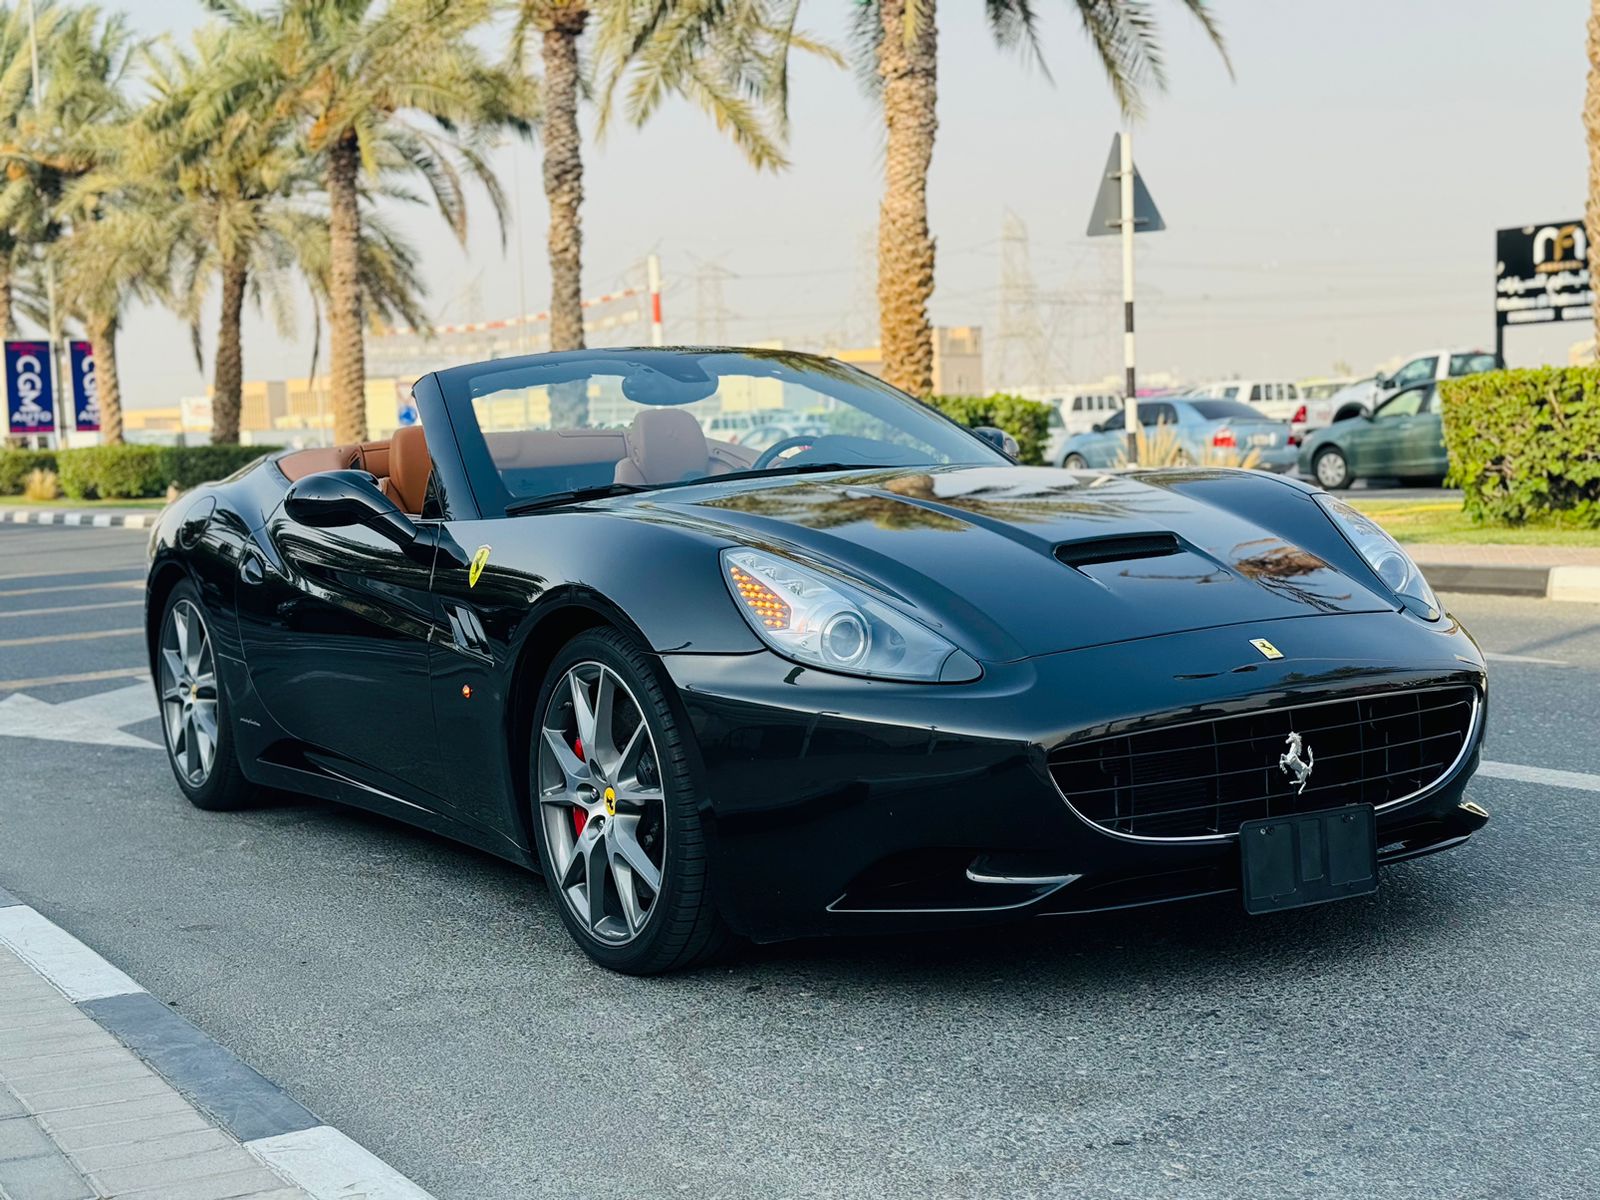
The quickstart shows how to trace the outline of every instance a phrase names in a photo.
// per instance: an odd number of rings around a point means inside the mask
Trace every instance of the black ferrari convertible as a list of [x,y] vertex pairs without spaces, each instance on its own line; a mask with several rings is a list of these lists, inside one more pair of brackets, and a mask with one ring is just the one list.
[[[203,809],[237,808],[263,786],[308,793],[386,813],[542,871],[573,939],[603,966],[644,974],[702,961],[729,940],[919,928],[1108,909],[1231,892],[1253,913],[1370,893],[1380,866],[1460,844],[1488,817],[1462,794],[1477,763],[1487,709],[1484,659],[1399,546],[1355,510],[1299,482],[1241,470],[1187,469],[1076,473],[1015,465],[995,430],[969,431],[871,377],[833,361],[773,350],[569,351],[442,369],[414,386],[421,421],[382,441],[276,453],[169,506],[153,534],[147,596],[148,647],[173,769],[182,792]],[[744,428],[764,430],[757,449],[736,440]]]

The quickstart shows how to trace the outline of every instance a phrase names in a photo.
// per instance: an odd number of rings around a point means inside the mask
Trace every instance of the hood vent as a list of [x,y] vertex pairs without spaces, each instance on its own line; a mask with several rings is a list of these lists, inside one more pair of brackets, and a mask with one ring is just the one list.
[[1077,569],[1096,564],[1162,557],[1179,553],[1183,548],[1174,533],[1155,533],[1113,536],[1064,543],[1057,546],[1054,552],[1060,562]]

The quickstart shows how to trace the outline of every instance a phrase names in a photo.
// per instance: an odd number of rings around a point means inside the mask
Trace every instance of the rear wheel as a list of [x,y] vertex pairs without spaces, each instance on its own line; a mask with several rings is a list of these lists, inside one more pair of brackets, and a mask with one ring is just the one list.
[[600,965],[629,974],[654,974],[709,960],[730,939],[709,895],[709,865],[682,736],[650,657],[631,640],[614,630],[595,630],[578,636],[561,652],[550,671],[537,708],[530,763],[534,829],[541,861],[560,916],[574,940]]
[[196,807],[208,810],[230,810],[244,806],[255,798],[255,789],[244,776],[236,756],[224,689],[220,685],[209,621],[196,586],[185,580],[170,593],[161,623],[156,660],[157,687],[168,758],[179,787]]
[[1313,463],[1313,471],[1319,483],[1325,488],[1332,491],[1348,488],[1352,482],[1352,478],[1347,460],[1341,449],[1335,446],[1328,446],[1319,451]]

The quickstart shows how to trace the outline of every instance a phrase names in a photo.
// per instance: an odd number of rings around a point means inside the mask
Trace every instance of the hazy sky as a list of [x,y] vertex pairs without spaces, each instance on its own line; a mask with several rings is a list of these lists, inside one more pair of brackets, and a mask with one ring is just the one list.
[[[1342,360],[1359,370],[1430,345],[1491,344],[1494,229],[1582,215],[1586,164],[1581,117],[1585,64],[1583,0],[1215,0],[1236,69],[1234,80],[1176,1],[1160,4],[1172,85],[1135,132],[1136,159],[1169,228],[1138,239],[1140,366],[1193,379],[1236,374],[1320,375]],[[612,290],[650,250],[664,263],[668,341],[689,341],[711,326],[716,291],[705,282],[717,267],[730,274],[720,285],[726,339],[813,341],[837,332],[872,340],[872,249],[881,172],[880,118],[849,72],[802,61],[792,79],[791,169],[757,176],[696,110],[675,104],[642,132],[617,130],[586,149],[585,294]],[[931,218],[939,249],[934,321],[985,326],[991,383],[998,372],[1003,220],[1008,209],[1026,226],[1039,323],[1055,377],[1090,381],[1120,368],[1120,281],[1115,239],[1086,239],[1084,230],[1117,115],[1070,4],[1040,5],[1051,80],[990,43],[977,2],[942,7],[939,132],[930,186]],[[402,218],[424,251],[431,309],[442,323],[508,316],[519,310],[515,229],[503,250],[487,203],[478,203],[468,247],[459,247],[439,218],[419,209]],[[160,310],[132,313],[120,342],[129,403],[156,406],[205,389],[180,323]],[[519,143],[499,155],[507,192],[520,180],[524,282],[530,310],[548,306],[538,147]],[[246,324],[246,377],[303,376],[310,360],[310,328],[287,341],[259,317]],[[140,33],[186,32],[204,17],[184,0],[123,0]],[[1584,327],[1511,331],[1510,362],[1561,361]],[[842,41],[849,0],[806,0],[804,25]],[[1021,340],[1004,367],[1020,371]]]

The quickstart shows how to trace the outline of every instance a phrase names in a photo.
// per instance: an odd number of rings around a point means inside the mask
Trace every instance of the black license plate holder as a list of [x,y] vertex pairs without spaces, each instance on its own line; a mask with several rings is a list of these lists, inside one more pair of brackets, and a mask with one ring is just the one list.
[[1242,897],[1246,911],[1255,914],[1284,910],[1372,893],[1377,889],[1377,845],[1375,811],[1372,805],[1353,805],[1340,808],[1243,822],[1239,831]]

